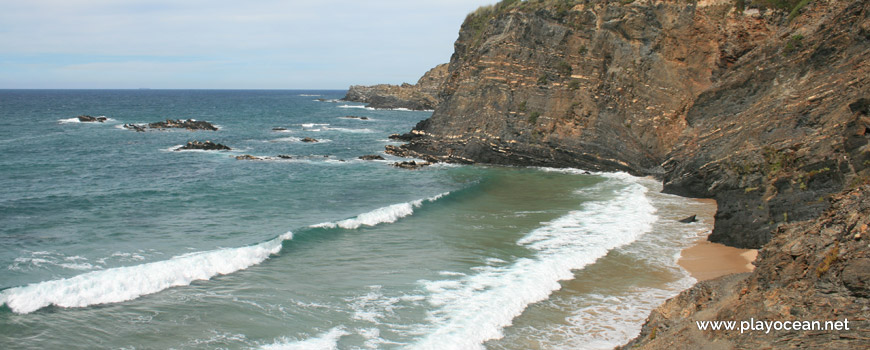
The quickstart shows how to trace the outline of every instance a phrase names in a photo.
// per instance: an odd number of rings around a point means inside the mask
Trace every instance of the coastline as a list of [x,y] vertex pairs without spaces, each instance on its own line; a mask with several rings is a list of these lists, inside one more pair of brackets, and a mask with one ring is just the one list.
[[755,267],[753,263],[756,259],[759,251],[755,249],[743,249],[731,247],[718,243],[708,241],[706,235],[701,237],[691,246],[682,250],[681,255],[677,263],[699,282],[714,279],[726,275],[753,271]]

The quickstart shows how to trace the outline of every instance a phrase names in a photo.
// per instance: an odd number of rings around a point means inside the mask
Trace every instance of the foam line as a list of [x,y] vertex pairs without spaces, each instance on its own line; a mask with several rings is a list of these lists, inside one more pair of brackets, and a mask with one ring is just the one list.
[[333,350],[338,348],[338,340],[342,337],[349,334],[343,326],[339,326],[331,329],[327,332],[312,338],[299,341],[295,341],[287,339],[278,339],[275,343],[261,346],[259,350]]
[[335,222],[327,222],[309,226],[313,228],[331,228],[356,229],[362,226],[375,226],[382,223],[393,223],[399,219],[413,214],[415,208],[421,207],[424,202],[434,202],[450,193],[446,192],[426,199],[421,199],[409,202],[395,204],[383,207],[364,213],[352,218]]
[[10,288],[0,292],[0,305],[5,304],[15,313],[26,314],[51,305],[62,307],[84,307],[92,305],[122,302],[135,299],[141,296],[158,292],[171,287],[188,285],[197,280],[207,280],[217,275],[223,275],[238,271],[260,263],[282,250],[282,241],[293,239],[293,232],[288,232],[269,241],[255,245],[237,248],[228,248],[182,255],[166,260],[131,266],[114,268],[86,273],[70,278],[40,282],[21,287]]
[[[426,300],[437,309],[429,312],[427,318],[431,326],[419,340],[407,347],[411,349],[482,349],[485,341],[503,337],[502,331],[531,304],[547,299],[553,291],[561,288],[559,281],[573,279],[573,271],[590,265],[613,249],[631,243],[652,229],[652,224],[658,220],[655,209],[646,196],[647,188],[631,180],[627,187],[618,191],[614,199],[586,203],[583,208],[547,223],[520,239],[517,244],[535,251],[532,257],[519,259],[511,264],[481,267],[476,274],[453,279],[434,281],[420,281],[430,294]],[[626,182],[620,179],[613,179],[621,184]]]

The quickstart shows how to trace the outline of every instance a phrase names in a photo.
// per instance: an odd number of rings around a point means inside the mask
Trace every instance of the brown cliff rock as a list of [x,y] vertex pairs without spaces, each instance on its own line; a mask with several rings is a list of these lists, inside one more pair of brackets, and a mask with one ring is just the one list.
[[[814,220],[780,226],[774,233],[774,238],[761,250],[755,271],[699,283],[653,311],[638,337],[622,349],[735,349],[798,348],[827,349],[861,349],[870,347],[869,321],[870,308],[870,249],[867,235],[870,222],[870,185],[832,196],[833,207]],[[741,334],[739,330],[699,330],[696,321],[738,321],[753,321],[848,321],[849,329],[833,330],[747,330]]]
[[438,94],[447,74],[447,64],[442,64],[433,68],[422,76],[414,86],[409,84],[395,85],[382,84],[371,86],[354,85],[350,87],[348,92],[343,99],[347,101],[367,103],[367,107],[392,109],[397,108],[405,108],[413,110],[433,110],[439,102]]

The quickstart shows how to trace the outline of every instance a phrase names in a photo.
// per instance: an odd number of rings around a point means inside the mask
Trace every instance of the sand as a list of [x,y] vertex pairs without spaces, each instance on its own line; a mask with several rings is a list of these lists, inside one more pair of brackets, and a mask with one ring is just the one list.
[[708,242],[705,236],[692,246],[683,250],[679,259],[678,264],[685,269],[697,280],[702,281],[716,278],[727,274],[747,272],[751,271],[755,268],[752,263],[757,257],[757,250],[753,249],[742,249],[730,247],[717,243]]

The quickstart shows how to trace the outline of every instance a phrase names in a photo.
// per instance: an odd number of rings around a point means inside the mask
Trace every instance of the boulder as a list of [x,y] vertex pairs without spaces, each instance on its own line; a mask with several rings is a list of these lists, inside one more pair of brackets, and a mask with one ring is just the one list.
[[693,215],[680,220],[679,221],[679,222],[684,223],[692,223],[697,221],[696,215]]
[[393,166],[404,169],[410,169],[412,170],[421,168],[427,166],[431,165],[433,163],[427,162],[423,162],[419,163],[415,161],[403,161],[401,162],[397,162],[393,163]]
[[318,140],[310,137],[306,137],[300,140],[301,142],[310,143],[314,143],[319,142]]
[[80,122],[98,122],[102,123],[106,121],[107,119],[106,117],[100,116],[96,117],[88,115],[81,115],[77,117]]
[[210,123],[205,121],[197,121],[192,119],[184,120],[175,120],[167,119],[166,121],[151,123],[148,124],[148,128],[157,129],[178,128],[190,130],[199,130],[216,131],[219,129]]
[[216,150],[220,151],[231,150],[231,148],[222,144],[216,143],[209,141],[202,142],[194,140],[189,142],[185,145],[175,149],[175,151],[186,150]]

